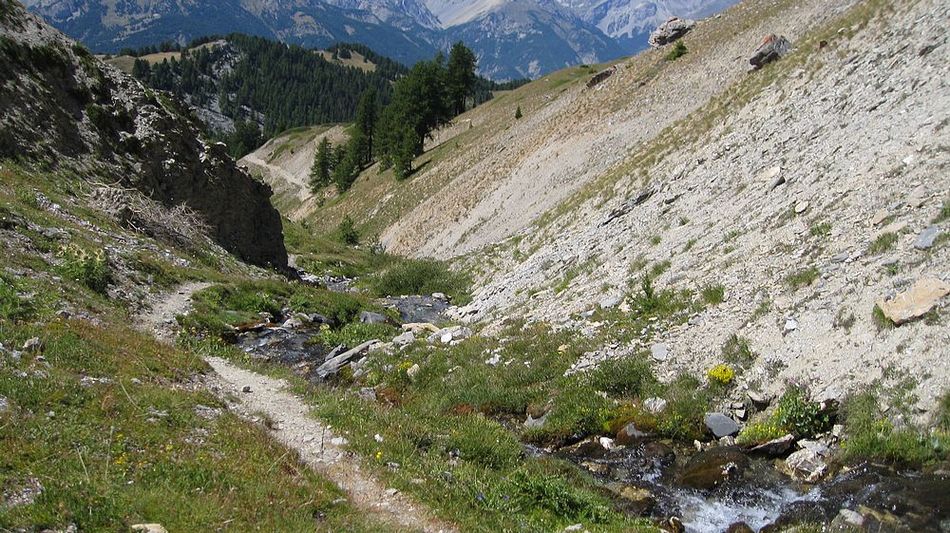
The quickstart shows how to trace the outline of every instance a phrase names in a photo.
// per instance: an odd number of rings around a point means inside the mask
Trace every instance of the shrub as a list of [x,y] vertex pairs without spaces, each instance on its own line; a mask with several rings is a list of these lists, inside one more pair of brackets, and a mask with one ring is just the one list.
[[896,327],[895,323],[885,315],[882,309],[878,305],[874,305],[872,312],[872,321],[878,331],[889,329]]
[[450,270],[444,263],[433,260],[407,260],[398,263],[381,274],[371,279],[369,283],[374,293],[378,296],[394,296],[424,294],[431,294],[437,292],[441,292],[450,296],[455,304],[466,304],[471,298],[469,293],[471,281],[467,275]]
[[810,401],[807,397],[807,392],[801,387],[791,387],[783,395],[779,401],[777,409],[774,415],[774,421],[777,425],[800,438],[810,437],[827,430],[831,427],[830,415],[822,410],[818,403]]
[[723,386],[728,385],[732,382],[735,376],[735,372],[733,368],[726,364],[718,364],[710,369],[707,373],[707,377],[709,380],[710,384]]
[[666,61],[674,61],[688,53],[688,49],[683,41],[680,40],[675,43],[673,47],[666,56]]
[[609,394],[630,397],[639,396],[646,387],[653,385],[656,381],[647,359],[638,356],[619,359],[613,359],[606,361],[593,371],[591,375],[592,385],[599,391],[607,392]]
[[777,424],[774,420],[769,419],[764,421],[750,423],[741,430],[736,439],[736,442],[741,445],[759,445],[781,437],[787,434],[784,428]]
[[515,119],[517,120],[522,118],[523,116],[523,114],[520,105],[519,105],[516,110],[515,115]]
[[108,257],[105,251],[100,249],[90,252],[75,244],[61,246],[58,255],[63,261],[59,268],[63,275],[72,280],[78,282],[99,293],[105,293],[111,278],[111,273],[108,262]]
[[831,233],[832,225],[826,222],[813,225],[810,229],[810,234],[815,237],[819,237],[821,238],[828,237]]
[[338,227],[338,231],[339,239],[345,244],[353,246],[358,245],[360,240],[360,236],[355,224],[350,216],[346,215],[340,223]]
[[701,438],[705,432],[704,419],[705,413],[709,410],[710,398],[709,392],[703,388],[699,380],[687,374],[682,374],[669,384],[664,395],[668,402],[662,416],[658,419],[657,430],[666,437],[682,440],[691,440]]

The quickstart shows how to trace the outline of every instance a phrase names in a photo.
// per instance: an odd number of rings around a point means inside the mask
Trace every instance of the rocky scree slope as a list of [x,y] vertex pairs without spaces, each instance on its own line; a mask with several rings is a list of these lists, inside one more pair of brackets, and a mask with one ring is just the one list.
[[[470,254],[463,263],[481,272],[481,287],[464,313],[472,320],[492,321],[515,313],[595,331],[603,324],[582,318],[597,308],[625,307],[638,290],[637,280],[652,271],[655,287],[700,291],[704,288],[723,288],[725,300],[670,326],[646,327],[634,341],[610,346],[577,362],[580,369],[605,359],[652,349],[658,366],[670,376],[681,370],[703,372],[722,360],[721,348],[733,334],[748,340],[755,361],[741,379],[745,386],[777,392],[788,379],[807,382],[818,397],[836,397],[873,380],[906,373],[917,382],[921,409],[930,409],[950,378],[947,287],[950,250],[946,245],[950,204],[950,129],[950,100],[947,83],[950,48],[942,28],[950,18],[950,7],[937,0],[898,2],[864,2],[806,32],[781,31],[794,39],[792,54],[756,73],[740,76],[726,91],[650,140],[638,145],[545,218],[498,246]],[[874,308],[899,294],[916,301],[926,318],[896,327]],[[907,296],[917,283],[935,288],[926,299]],[[408,216],[389,231],[392,239],[411,222]],[[427,248],[445,256],[465,247]],[[821,3],[823,13],[845,5]],[[497,225],[518,217],[494,216]],[[612,83],[627,83],[621,74]]]
[[[0,158],[14,158],[34,165],[72,171],[88,178],[93,187],[133,188],[166,208],[184,208],[197,215],[197,225],[207,225],[210,237],[243,260],[259,265],[286,268],[287,260],[279,214],[270,204],[271,189],[235,166],[224,145],[202,141],[198,125],[169,98],[143,87],[139,82],[94,58],[86,49],[74,43],[11,0],[0,0],[0,68],[5,76],[0,88]],[[132,225],[137,214],[133,207],[111,204]]]

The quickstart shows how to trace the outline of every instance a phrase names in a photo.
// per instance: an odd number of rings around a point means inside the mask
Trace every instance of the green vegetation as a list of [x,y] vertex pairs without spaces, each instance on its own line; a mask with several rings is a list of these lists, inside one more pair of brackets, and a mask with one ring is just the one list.
[[398,329],[387,324],[367,324],[355,322],[348,324],[337,330],[326,328],[313,340],[327,347],[334,347],[340,345],[351,348],[370,340],[377,339],[384,341],[391,339],[399,333]]
[[798,271],[789,275],[784,279],[789,288],[794,291],[811,285],[821,275],[817,267],[812,266]]
[[718,364],[707,371],[707,377],[711,385],[724,386],[730,385],[735,377],[735,371],[729,364]]
[[92,251],[88,251],[79,245],[70,243],[61,247],[58,254],[62,261],[60,268],[61,273],[68,278],[78,282],[99,293],[105,293],[111,278],[111,273],[108,262],[108,258],[104,250],[99,249]]
[[824,238],[830,236],[832,227],[830,223],[826,222],[822,223],[818,223],[814,225],[810,229],[810,234],[815,237]]
[[664,58],[668,61],[674,61],[688,53],[688,48],[682,40],[677,40],[671,49]]
[[370,291],[379,296],[395,296],[421,294],[425,295],[441,292],[450,297],[455,304],[463,305],[471,300],[470,292],[471,280],[467,275],[450,270],[444,263],[433,260],[417,260],[407,259],[397,263],[377,275],[370,277],[367,281]]
[[337,232],[341,242],[347,245],[354,246],[359,244],[360,236],[353,220],[347,215],[345,215],[339,226]]
[[725,289],[723,285],[719,284],[709,285],[701,289],[701,299],[708,305],[717,305],[723,302],[725,298]]
[[844,403],[843,410],[846,434],[842,447],[844,460],[851,462],[858,462],[868,460],[915,466],[945,460],[950,454],[950,392],[945,392],[941,398],[932,428],[929,431],[906,422],[898,426],[886,416],[875,390],[869,390],[855,394]]
[[941,209],[935,218],[934,217],[933,223],[937,224],[950,220],[950,199],[946,199],[943,203]]
[[870,244],[867,250],[868,255],[877,255],[894,249],[898,240],[898,236],[896,233],[888,232],[880,235]]
[[15,321],[29,318],[33,312],[33,306],[29,298],[21,298],[18,284],[15,280],[7,278],[4,274],[0,273],[0,320],[10,320]]
[[810,438],[831,428],[832,421],[830,412],[823,410],[821,404],[810,401],[806,390],[796,386],[790,386],[780,399],[777,407],[769,416],[751,423],[744,428],[737,437],[737,442],[744,445],[754,445],[761,444],[788,434],[792,434],[797,438]]
[[886,316],[881,308],[877,305],[875,305],[872,310],[871,318],[873,323],[878,331],[895,328],[896,324]]
[[377,531],[380,525],[371,523],[338,499],[344,496],[339,489],[299,462],[296,455],[270,438],[263,429],[241,421],[207,391],[192,392],[191,375],[206,371],[196,354],[166,346],[117,322],[97,326],[86,321],[55,322],[14,326],[0,323],[0,344],[17,347],[33,336],[44,342],[43,363],[28,354],[19,360],[5,359],[6,372],[0,373],[0,396],[7,398],[12,410],[0,416],[0,449],[5,450],[0,472],[8,495],[38,482],[43,489],[32,504],[0,508],[0,530],[65,529],[71,524],[83,531],[122,530],[135,523],[159,522],[171,531],[214,530],[225,524],[236,530],[266,530]]
[[514,116],[516,120],[520,120],[523,116],[522,110],[520,104],[516,109],[515,114]]
[[751,350],[748,340],[733,333],[724,344],[721,351],[723,359],[727,362],[736,365],[741,368],[745,368],[751,365],[758,356]]
[[736,438],[737,443],[744,446],[752,446],[762,444],[782,437],[787,434],[787,431],[772,419],[752,422],[744,426]]

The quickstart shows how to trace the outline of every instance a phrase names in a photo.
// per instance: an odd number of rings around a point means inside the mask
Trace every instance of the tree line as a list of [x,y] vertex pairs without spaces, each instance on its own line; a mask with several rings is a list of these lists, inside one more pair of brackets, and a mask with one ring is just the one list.
[[447,59],[441,53],[432,60],[419,62],[393,84],[391,101],[383,106],[374,89],[367,90],[361,96],[347,143],[334,147],[325,137],[318,145],[311,171],[311,187],[315,191],[334,183],[339,191],[347,191],[363,169],[378,161],[382,170],[392,168],[397,179],[404,179],[413,171],[412,161],[423,152],[424,142],[435,130],[478,103],[475,97],[480,79],[475,73],[477,60],[474,53],[459,41],[452,48]]

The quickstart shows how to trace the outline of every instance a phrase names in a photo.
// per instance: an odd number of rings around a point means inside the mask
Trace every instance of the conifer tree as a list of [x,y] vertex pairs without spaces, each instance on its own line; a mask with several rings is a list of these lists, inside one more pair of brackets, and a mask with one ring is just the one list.
[[310,174],[310,187],[314,192],[330,184],[331,180],[332,162],[332,148],[328,138],[324,136],[317,148]]

